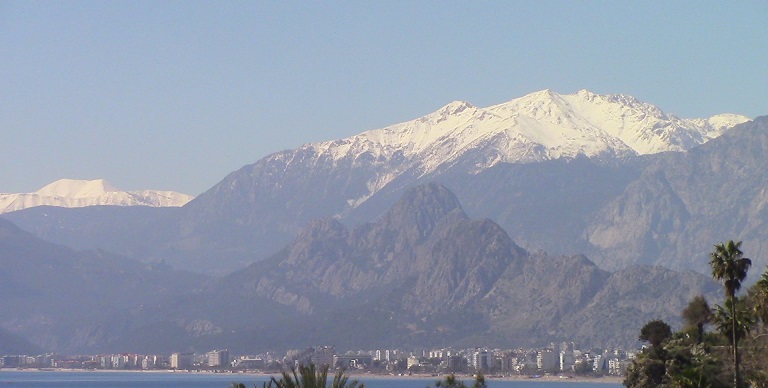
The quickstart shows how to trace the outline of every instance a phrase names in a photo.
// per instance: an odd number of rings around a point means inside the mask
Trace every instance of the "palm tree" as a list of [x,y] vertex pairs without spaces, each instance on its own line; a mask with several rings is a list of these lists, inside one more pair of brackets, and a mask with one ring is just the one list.
[[747,258],[742,257],[743,253],[740,249],[741,242],[734,243],[732,240],[725,244],[721,243],[716,245],[714,250],[711,254],[710,264],[713,278],[723,283],[724,287],[726,300],[730,302],[731,317],[732,321],[731,325],[733,342],[732,346],[733,350],[734,364],[734,386],[739,387],[741,383],[739,368],[738,339],[737,334],[736,299],[736,294],[741,287],[742,282],[746,277],[751,264],[751,260]]
[[[309,364],[308,366],[300,365],[297,372],[296,368],[291,368],[291,373],[286,372],[282,372],[282,376],[279,380],[272,377],[269,382],[263,384],[263,388],[326,388],[329,366],[325,365],[318,370],[314,364]],[[359,383],[357,380],[349,381],[343,370],[339,370],[336,374],[331,384],[330,388],[364,388],[364,384]]]
[[[735,319],[733,319],[734,315],[730,300],[727,300],[724,307],[716,306],[713,312],[713,320],[719,331],[725,335],[732,344],[745,338],[750,332],[752,327],[756,323],[754,317],[745,301],[737,298],[736,300]],[[736,322],[735,331],[733,327],[734,320]]]
[[761,276],[753,288],[754,308],[756,315],[762,322],[762,329],[768,324],[768,268]]
[[[434,387],[451,388],[468,388],[466,384],[460,380],[456,378],[455,374],[450,374],[443,379],[436,382]],[[483,374],[480,372],[478,372],[475,377],[475,382],[471,388],[487,388]]]
[[465,384],[457,378],[454,374],[447,375],[443,380],[440,380],[435,383],[435,387],[452,388],[467,388]]
[[703,340],[704,330],[704,326],[709,323],[712,317],[712,312],[704,296],[702,295],[697,295],[689,303],[687,307],[683,310],[681,315],[685,323],[690,326],[697,328],[697,343],[701,343]]
[[[269,381],[263,384],[262,388],[326,388],[329,366],[323,366],[318,370],[314,364],[310,364],[307,366],[300,365],[297,372],[296,368],[291,368],[291,373],[283,372],[279,380],[272,376]],[[331,384],[330,388],[365,388],[364,384],[359,383],[357,380],[349,381],[343,370],[339,370],[336,374]],[[231,388],[246,388],[245,384],[241,383],[233,383]]]

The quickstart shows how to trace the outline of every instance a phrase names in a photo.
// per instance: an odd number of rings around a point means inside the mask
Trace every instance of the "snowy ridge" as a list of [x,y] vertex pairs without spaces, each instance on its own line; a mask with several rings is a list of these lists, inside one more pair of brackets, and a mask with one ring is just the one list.
[[40,196],[47,197],[78,198],[84,198],[99,197],[111,192],[117,192],[121,191],[105,180],[101,179],[93,180],[83,180],[61,179],[45,186],[34,193]]
[[467,153],[483,149],[486,153],[495,155],[494,160],[523,163],[582,155],[589,157],[617,157],[658,153],[668,151],[685,151],[718,136],[731,127],[749,120],[745,115],[723,114],[704,119],[683,119],[673,115],[666,115],[659,108],[625,95],[600,95],[584,90],[568,95],[557,94],[548,89],[482,109],[462,101],[452,102],[435,112],[418,119],[363,133],[345,139],[305,145],[301,148],[311,148],[319,155],[329,155],[335,160],[358,156],[369,151],[374,157],[390,158],[398,151],[428,172]]
[[48,185],[33,193],[0,194],[0,214],[37,206],[80,207],[103,205],[127,206],[175,207],[182,206],[195,197],[189,195],[170,191],[162,191],[150,190],[126,192],[119,189],[103,179],[91,180],[82,180],[62,179]]
[[[731,127],[750,120],[744,116],[732,114],[722,114],[703,119],[685,119],[666,114],[657,107],[622,94],[600,95],[584,90],[571,94],[559,94],[549,90],[543,90],[497,105],[481,108],[464,101],[455,101],[430,114],[417,119],[366,132],[340,140],[306,144],[298,150],[314,153],[317,161],[323,160],[335,163],[345,160],[369,160],[372,176],[368,184],[371,195],[405,171],[411,170],[423,175],[433,172],[462,160],[474,163],[477,172],[499,163],[529,163],[553,159],[583,156],[603,160],[671,151],[686,151],[718,136]],[[365,200],[366,196],[348,202],[353,206]]]

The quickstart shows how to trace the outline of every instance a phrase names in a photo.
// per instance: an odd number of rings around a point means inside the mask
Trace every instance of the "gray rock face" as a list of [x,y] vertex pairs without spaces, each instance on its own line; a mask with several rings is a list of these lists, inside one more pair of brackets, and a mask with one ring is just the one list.
[[401,346],[506,346],[541,345],[553,341],[569,340],[601,346],[634,344],[640,324],[658,317],[676,325],[680,310],[694,294],[712,295],[717,286],[704,275],[677,272],[657,267],[630,268],[612,274],[600,269],[583,255],[561,256],[527,252],[518,246],[499,225],[487,219],[471,220],[464,212],[455,195],[444,186],[432,183],[413,188],[375,221],[349,229],[333,217],[313,221],[276,255],[219,279],[208,281],[163,269],[151,269],[124,258],[73,251],[43,242],[0,220],[0,264],[12,270],[0,273],[0,325],[46,349],[72,352],[105,351],[165,352],[196,348],[228,347],[231,351],[296,348],[313,343],[333,343],[342,348]]
[[[229,275],[178,306],[174,314],[147,312],[172,321],[206,321],[223,332],[186,341],[221,342],[231,349],[252,347],[289,348],[317,341],[342,347],[483,345],[504,346],[540,345],[565,339],[593,345],[634,346],[641,323],[658,317],[679,325],[679,312],[693,295],[703,293],[711,297],[718,286],[704,275],[677,272],[657,267],[632,268],[612,274],[600,269],[584,256],[551,256],[543,252],[530,254],[515,244],[500,226],[489,220],[471,220],[464,213],[455,196],[442,185],[428,184],[408,190],[399,201],[376,221],[349,229],[333,218],[314,221],[277,255]],[[225,333],[270,333],[266,336],[254,334],[233,341]],[[142,339],[123,340],[138,346]],[[168,338],[183,332],[178,328]]]
[[744,241],[743,250],[753,261],[754,268],[765,268],[768,231],[765,226],[768,221],[766,188],[768,180],[768,117],[762,117],[738,127],[707,144],[683,154],[667,154],[658,158],[618,196],[596,213],[586,230],[586,238],[593,248],[589,250],[600,267],[611,269],[623,268],[630,264],[655,264],[677,269],[693,269],[708,274],[708,256],[714,244],[732,239]]

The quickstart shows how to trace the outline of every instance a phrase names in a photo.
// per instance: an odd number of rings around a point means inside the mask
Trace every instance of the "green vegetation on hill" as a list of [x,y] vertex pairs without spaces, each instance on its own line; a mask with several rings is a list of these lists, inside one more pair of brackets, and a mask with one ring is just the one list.
[[[687,325],[682,331],[672,333],[668,325],[660,320],[649,321],[642,329],[639,339],[650,344],[638,356],[628,370],[624,382],[626,387],[768,387],[768,370],[764,367],[768,354],[768,268],[762,275],[761,279],[742,296],[737,295],[751,265],[750,259],[742,257],[743,253],[740,249],[741,242],[730,242],[716,245],[711,257],[712,276],[724,285],[725,300],[722,306],[716,304],[712,310],[703,296],[695,296],[680,314]],[[706,333],[705,328],[711,324],[716,328],[715,332]]]

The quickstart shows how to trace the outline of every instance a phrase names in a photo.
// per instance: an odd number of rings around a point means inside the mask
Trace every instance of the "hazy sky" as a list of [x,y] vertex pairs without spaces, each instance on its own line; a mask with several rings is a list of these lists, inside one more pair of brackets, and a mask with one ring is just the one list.
[[242,1],[0,1],[0,192],[31,192],[59,178],[90,179],[105,178],[124,190],[163,189],[199,194],[223,179],[225,175],[270,153],[314,141],[335,139],[425,115],[456,99],[483,107],[547,88],[565,94],[586,88],[597,93],[627,93],[684,118],[705,117],[728,111],[753,117],[768,114],[768,1],[747,2],[511,1]]

